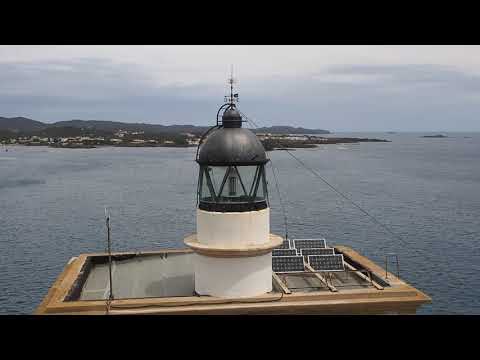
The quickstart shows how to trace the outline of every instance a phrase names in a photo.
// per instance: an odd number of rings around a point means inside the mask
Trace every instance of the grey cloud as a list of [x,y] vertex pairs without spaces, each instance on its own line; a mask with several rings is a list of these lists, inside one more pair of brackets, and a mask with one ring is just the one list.
[[2,84],[0,91],[1,95],[15,94],[86,98],[106,98],[116,94],[132,94],[137,90],[152,87],[149,80],[141,70],[133,65],[119,65],[106,60],[94,59],[81,59],[73,61],[30,63],[0,63],[0,80]]
[[126,121],[138,121],[162,123],[206,123],[206,109],[210,109],[213,103],[207,96],[212,87],[192,86],[163,86],[153,81],[144,68],[130,64],[119,64],[99,59],[81,59],[76,61],[62,62],[18,63],[0,63],[0,116],[29,116],[38,120],[50,122],[75,118]]
[[450,86],[455,89],[476,92],[480,91],[480,76],[472,74],[468,74],[451,66],[446,66],[431,64],[406,64],[404,65],[348,65],[330,67],[326,73],[333,75],[361,75],[370,76],[376,80],[374,85],[385,85],[392,86],[399,84],[414,86],[419,85],[429,85]]
[[[272,76],[259,79],[240,80],[239,86],[241,110],[258,121],[260,125],[288,125],[323,128],[334,130],[352,131],[417,130],[479,130],[480,77],[462,72],[452,67],[423,64],[404,65],[355,65],[330,67],[325,71],[294,77]],[[88,58],[73,61],[26,63],[0,63],[0,116],[27,116],[38,120],[50,122],[75,118],[159,123],[212,124],[218,107],[221,103],[226,87],[224,82],[216,86],[201,83],[191,86],[164,84],[144,67],[134,64]],[[334,81],[336,77],[352,76],[354,81]]]
[[[271,83],[272,89],[263,105],[255,103],[255,109],[260,117],[268,119],[270,123],[299,124],[310,127],[320,127],[341,131],[443,131],[480,130],[480,92],[480,77],[462,72],[450,67],[430,65],[381,66],[365,65],[353,65],[332,67],[325,73],[318,72],[286,82]],[[342,76],[346,75],[363,76],[353,81],[337,81],[324,74]]]

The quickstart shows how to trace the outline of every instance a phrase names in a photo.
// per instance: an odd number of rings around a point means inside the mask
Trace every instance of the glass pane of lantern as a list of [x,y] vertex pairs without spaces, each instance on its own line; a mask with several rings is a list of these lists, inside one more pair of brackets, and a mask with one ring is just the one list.
[[267,197],[265,183],[265,177],[263,165],[259,171],[260,173],[257,178],[258,186],[256,193],[257,194],[254,193],[255,189],[252,193],[252,196],[255,196],[255,201],[263,200]]
[[210,166],[211,167],[206,167],[206,171],[208,171],[213,187],[217,196],[219,195],[221,185],[228,168],[228,167],[221,166],[223,167],[214,166],[216,167]]
[[248,195],[249,195],[253,185],[256,171],[258,167],[256,166],[237,166],[238,174],[239,174],[241,178]]
[[208,186],[207,181],[205,174],[205,169],[203,166],[201,169],[201,178],[199,179],[200,183],[200,199],[203,199],[213,201],[213,199],[211,199],[212,195],[211,194]]

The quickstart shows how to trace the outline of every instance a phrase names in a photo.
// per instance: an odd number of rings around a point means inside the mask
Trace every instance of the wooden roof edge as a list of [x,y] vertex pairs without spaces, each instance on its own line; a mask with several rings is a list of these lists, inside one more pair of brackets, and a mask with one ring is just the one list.
[[346,257],[362,265],[362,267],[371,272],[374,273],[388,283],[394,285],[406,284],[406,282],[390,272],[387,272],[388,276],[386,280],[384,276],[386,272],[385,269],[380,266],[365,256],[362,255],[358,252],[347,246],[341,245],[334,245],[333,247],[337,250],[344,254],[344,258]]
[[[353,302],[347,302],[340,299],[320,300],[284,301],[261,302],[263,301],[244,303],[192,304],[184,306],[177,306],[167,307],[158,305],[118,308],[114,308],[110,310],[110,314],[114,315],[143,314],[210,314],[223,312],[234,313],[241,313],[248,312],[261,314],[262,313],[281,313],[285,312],[294,313],[311,310],[313,312],[333,313],[337,312],[346,314],[351,313],[363,313],[365,311],[365,305],[369,307],[368,311],[373,312],[380,310],[390,309],[390,311],[401,311],[410,308],[409,312],[413,312],[425,302],[415,296],[409,296],[402,298],[393,297],[371,298],[363,298]],[[68,314],[107,314],[103,309],[96,309],[91,308],[84,311],[74,309],[59,311],[59,313]]]
[[[159,255],[167,253],[193,253],[193,250],[189,248],[180,248],[176,249],[168,248],[158,250],[138,251],[131,251],[115,252],[111,252],[112,256],[133,255]],[[100,256],[106,256],[110,255],[106,252],[101,252],[99,253],[85,253],[78,255],[81,256],[95,257]]]
[[390,272],[387,272],[388,275],[388,279],[385,279],[383,276],[386,272],[383,268],[374,262],[351,248],[347,246],[341,245],[334,245],[333,247],[341,252],[348,258],[362,265],[364,268],[380,277],[384,281],[391,285],[393,287],[401,286],[405,286],[411,289],[417,293],[417,296],[427,303],[432,303],[432,298],[420,290],[414,287],[408,283],[404,280],[398,277]]
[[54,297],[61,288],[61,285],[65,278],[69,273],[72,267],[74,266],[75,262],[79,261],[80,255],[76,257],[72,257],[65,266],[60,274],[49,289],[47,293],[44,297],[41,302],[33,312],[34,315],[38,315],[46,313],[47,308],[50,303]]

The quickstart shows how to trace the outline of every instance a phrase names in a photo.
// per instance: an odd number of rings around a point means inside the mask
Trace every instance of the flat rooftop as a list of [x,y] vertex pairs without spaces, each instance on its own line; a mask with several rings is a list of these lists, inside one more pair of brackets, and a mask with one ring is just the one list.
[[228,299],[197,295],[194,289],[194,271],[193,266],[195,254],[189,249],[174,249],[137,253],[129,252],[112,254],[112,289],[114,300],[108,302],[109,292],[109,276],[108,255],[104,253],[96,254],[84,254],[71,259],[42,302],[36,310],[37,314],[280,314],[306,314],[316,313],[320,314],[415,313],[418,306],[431,301],[429,297],[406,283],[392,273],[387,273],[377,265],[348,247],[335,246],[335,252],[343,254],[346,267],[345,271],[322,273],[309,269],[300,273],[273,273],[272,279],[273,291],[267,294],[250,298]]
[[[115,256],[112,261],[112,291],[116,299],[127,299],[136,298],[194,296],[194,290],[193,253],[162,253],[158,254],[134,254],[123,256]],[[109,298],[109,274],[108,257],[89,258],[90,263],[86,271],[84,284],[78,283],[79,289],[70,296],[70,300],[100,300]]]

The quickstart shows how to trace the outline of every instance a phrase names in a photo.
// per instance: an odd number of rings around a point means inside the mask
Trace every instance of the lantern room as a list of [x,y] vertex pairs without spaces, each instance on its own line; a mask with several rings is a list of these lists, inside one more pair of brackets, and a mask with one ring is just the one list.
[[268,207],[268,195],[265,169],[265,165],[268,161],[263,146],[254,133],[248,129],[242,128],[242,117],[234,105],[230,105],[225,111],[222,117],[222,125],[207,136],[201,147],[197,161],[200,165],[198,183],[198,192],[199,208],[207,211],[230,212],[238,212],[260,210]]

